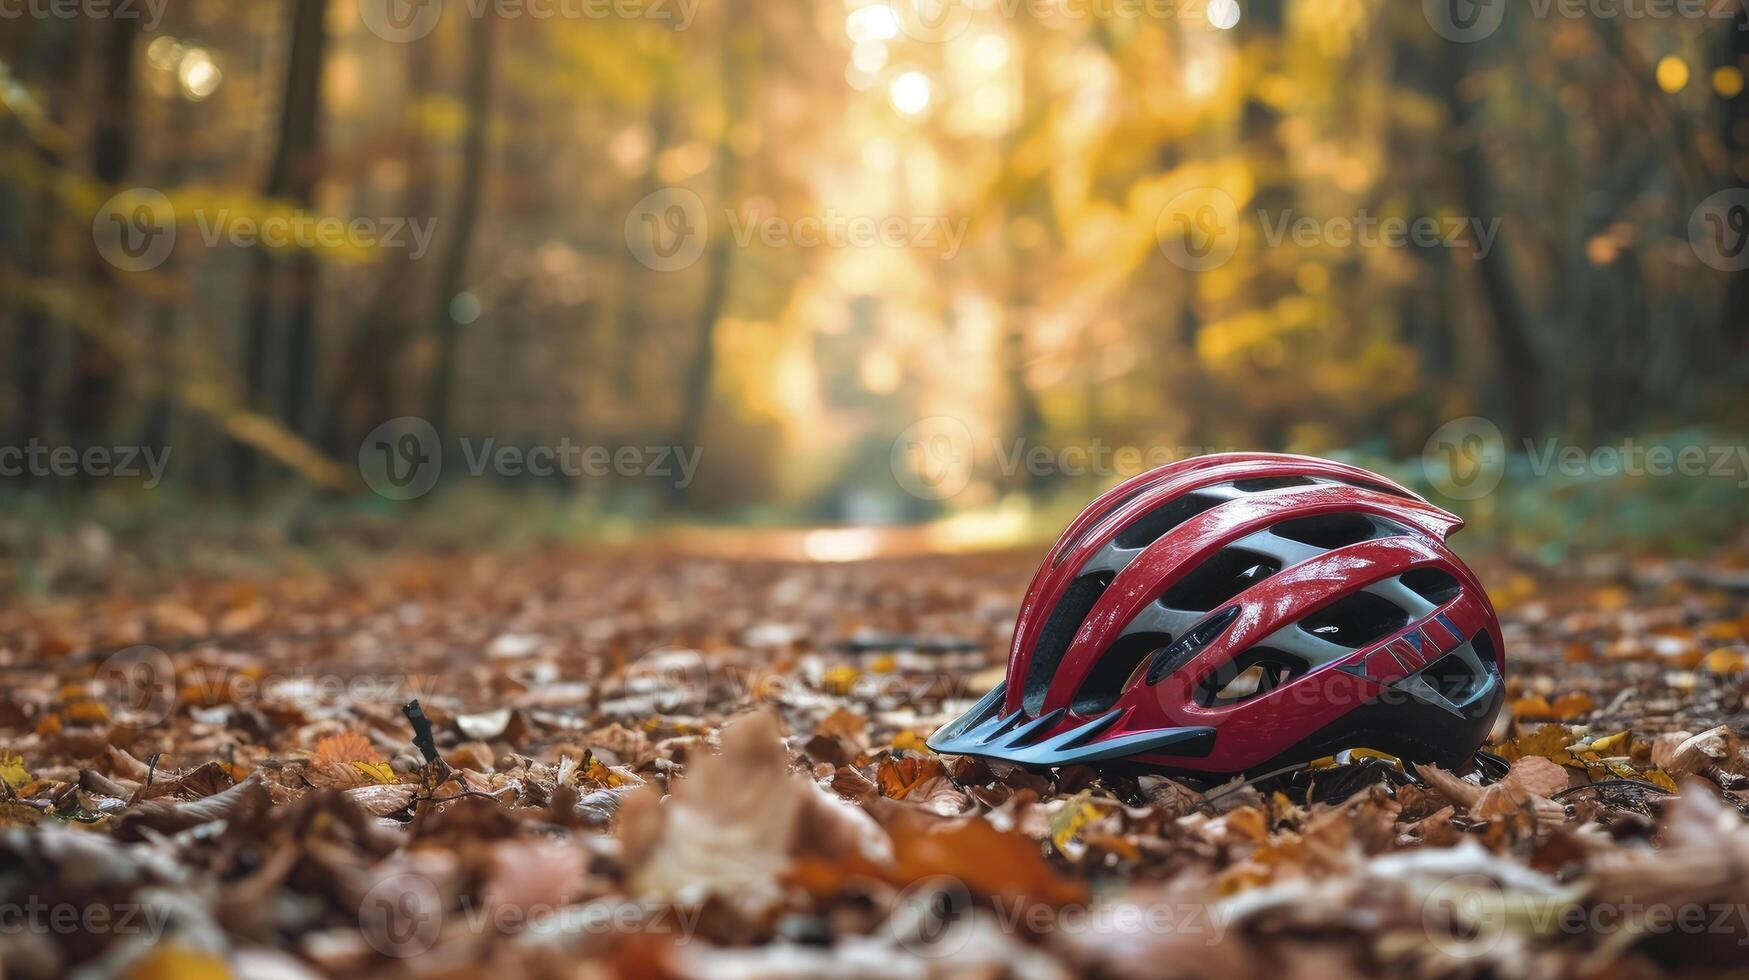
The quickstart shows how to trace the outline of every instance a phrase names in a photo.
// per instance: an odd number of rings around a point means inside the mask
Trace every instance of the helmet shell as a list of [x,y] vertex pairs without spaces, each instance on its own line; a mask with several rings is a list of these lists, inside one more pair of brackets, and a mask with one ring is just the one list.
[[936,751],[990,756],[1033,766],[1122,761],[1210,776],[1263,772],[1357,746],[1381,750],[1405,759],[1462,767],[1484,740],[1503,701],[1504,647],[1497,616],[1475,576],[1445,543],[1463,521],[1385,477],[1347,464],[1301,456],[1238,452],[1193,458],[1141,474],[1099,497],[1071,523],[1039,566],[1020,608],[1003,684],[929,741]]

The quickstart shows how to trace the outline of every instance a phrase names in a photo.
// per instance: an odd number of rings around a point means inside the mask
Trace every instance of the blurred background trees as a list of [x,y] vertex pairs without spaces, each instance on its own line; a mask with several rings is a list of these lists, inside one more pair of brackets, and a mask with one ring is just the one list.
[[[985,2],[920,19],[908,1],[646,3],[640,16],[528,16],[482,4],[349,0],[171,0],[158,24],[125,17],[0,19],[0,429],[9,445],[174,445],[173,489],[193,499],[361,490],[355,457],[367,432],[400,415],[428,418],[446,439],[703,448],[698,481],[673,492],[631,480],[538,481],[561,492],[640,509],[832,521],[908,519],[1052,490],[1063,478],[989,460],[1003,446],[1259,447],[1411,458],[1446,419],[1481,414],[1513,437],[1557,436],[1583,444],[1692,426],[1745,428],[1749,274],[1703,263],[1690,232],[1701,202],[1749,182],[1746,16],[1646,18],[1509,14],[1495,33],[1469,44],[1442,38],[1425,5],[1394,0],[1252,0],[1172,5],[1173,15],[1102,16],[1113,4]],[[950,502],[909,496],[888,472],[895,441],[921,418],[956,418],[972,435],[974,479]],[[286,247],[207,240],[215,224],[298,215],[430,226],[428,247]],[[1272,237],[1277,221],[1360,216],[1499,226],[1493,245],[1379,247]],[[98,247],[105,203],[131,187],[161,191],[175,213],[176,248],[149,269],[119,269]],[[682,190],[701,200],[708,242],[683,269],[654,268],[627,245],[642,201]],[[1173,203],[1211,188],[1230,198],[1230,261],[1202,269],[1174,260]],[[895,246],[819,245],[745,234],[748,225],[832,218],[901,218],[919,240]],[[384,13],[437,17],[429,33],[382,26]]]

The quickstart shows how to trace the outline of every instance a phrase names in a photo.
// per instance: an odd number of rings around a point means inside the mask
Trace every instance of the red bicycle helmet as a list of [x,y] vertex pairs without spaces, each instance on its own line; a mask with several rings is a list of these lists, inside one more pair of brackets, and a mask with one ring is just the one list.
[[1444,544],[1463,521],[1394,482],[1354,466],[1301,456],[1239,452],[1184,460],[1135,477],[1100,497],[1067,528],[1035,574],[1017,618],[1005,681],[927,743],[937,752],[992,757],[1035,767],[1121,761],[1209,776],[1265,773],[1351,748],[1370,748],[1411,760],[1461,769],[1483,742],[1503,701],[1504,647],[1497,616],[1475,576]]

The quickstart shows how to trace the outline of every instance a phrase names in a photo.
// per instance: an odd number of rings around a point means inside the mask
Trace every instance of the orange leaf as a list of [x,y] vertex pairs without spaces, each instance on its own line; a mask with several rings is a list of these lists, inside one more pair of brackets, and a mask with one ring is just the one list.
[[348,731],[321,739],[316,746],[312,763],[320,769],[332,765],[343,765],[357,762],[364,763],[374,763],[382,761],[380,756],[366,739],[357,733]]
[[892,876],[897,884],[907,884],[937,875],[956,877],[970,890],[981,895],[1013,899],[1028,898],[1059,905],[1081,901],[1084,891],[1082,884],[1062,878],[1048,865],[1038,843],[1018,833],[998,830],[984,818],[975,817],[943,824],[932,817],[916,820],[916,826],[892,828],[896,862]]

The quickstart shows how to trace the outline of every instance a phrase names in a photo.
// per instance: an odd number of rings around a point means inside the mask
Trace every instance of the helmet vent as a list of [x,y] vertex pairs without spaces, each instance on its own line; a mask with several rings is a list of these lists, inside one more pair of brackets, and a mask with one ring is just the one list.
[[1471,698],[1485,681],[1466,658],[1455,652],[1443,657],[1423,670],[1421,677],[1442,696],[1455,704],[1461,704]]
[[1155,655],[1146,672],[1145,683],[1151,685],[1156,684],[1168,674],[1177,671],[1217,638],[1237,619],[1240,613],[1239,607],[1233,606],[1203,620],[1170,645],[1162,649]]
[[1226,547],[1186,575],[1160,598],[1159,603],[1168,608],[1202,612],[1217,608],[1254,584],[1281,570],[1281,563],[1270,556],[1236,547]]
[[1110,646],[1096,662],[1083,681],[1071,705],[1072,710],[1077,714],[1085,716],[1098,714],[1109,710],[1116,702],[1131,677],[1149,656],[1172,642],[1170,634],[1156,632],[1142,632],[1123,636]]
[[1314,636],[1347,648],[1359,648],[1373,643],[1406,626],[1410,617],[1408,612],[1390,601],[1369,592],[1353,592],[1299,621],[1300,628]]
[[1204,494],[1190,493],[1173,499],[1151,511],[1134,522],[1115,537],[1115,543],[1120,549],[1135,549],[1145,547],[1192,518],[1214,507],[1222,502],[1221,498]]
[[1413,495],[1392,487],[1383,484],[1352,478],[1336,478],[1336,482],[1357,488],[1402,499],[1416,499]]
[[1084,526],[1078,534],[1060,548],[1052,562],[1053,568],[1059,565],[1099,523],[1147,489],[1146,486],[1139,485],[1124,493],[1121,497],[1099,512],[1098,516],[1085,522]]
[[1406,587],[1428,601],[1437,605],[1442,605],[1457,597],[1462,588],[1456,578],[1442,569],[1431,567],[1424,567],[1409,570],[1400,576],[1401,583]]
[[1033,653],[1024,683],[1022,705],[1028,714],[1036,715],[1042,710],[1051,682],[1070,643],[1087,616],[1114,578],[1114,573],[1103,572],[1081,576],[1073,581],[1044,624]]
[[1492,638],[1488,631],[1484,629],[1476,633],[1471,642],[1479,658],[1484,664],[1497,664],[1497,657]]
[[1241,703],[1262,695],[1307,672],[1310,666],[1304,659],[1284,651],[1267,647],[1254,647],[1207,675],[1198,687],[1197,700],[1203,707],[1218,707]]
[[1271,528],[1272,533],[1282,538],[1324,549],[1334,549],[1378,538],[1395,536],[1408,533],[1407,529],[1394,522],[1359,513],[1332,513],[1285,521]]
[[1248,493],[1256,493],[1289,488],[1315,485],[1316,481],[1300,476],[1278,476],[1236,480],[1231,484],[1234,489]]

